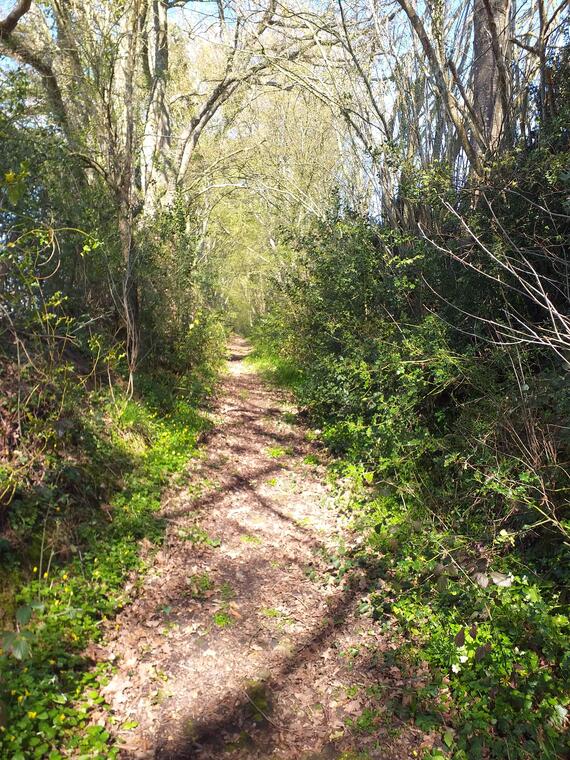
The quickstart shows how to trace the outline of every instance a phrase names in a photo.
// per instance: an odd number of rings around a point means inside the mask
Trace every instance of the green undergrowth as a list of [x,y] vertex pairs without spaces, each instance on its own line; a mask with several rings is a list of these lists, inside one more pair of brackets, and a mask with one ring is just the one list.
[[353,490],[348,508],[354,516],[354,527],[368,538],[365,544],[351,555],[349,564],[365,566],[372,581],[361,606],[395,641],[394,661],[405,672],[421,672],[427,662],[426,678],[400,703],[397,699],[392,707],[402,719],[412,719],[421,729],[438,734],[440,747],[428,757],[479,758],[565,758],[568,747],[566,731],[570,676],[570,632],[564,593],[551,578],[537,573],[516,549],[514,537],[499,530],[492,541],[465,520],[461,531],[407,503],[396,493],[388,494],[386,488],[370,487],[352,465],[347,466]]
[[[537,474],[497,436],[515,402],[504,403],[499,371],[450,352],[437,325],[429,324],[429,331],[408,331],[407,344],[376,348],[376,356],[316,353],[296,375],[295,393],[321,438],[336,456],[330,472],[338,490],[338,507],[350,514],[355,532],[364,538],[342,561],[342,574],[352,567],[364,568],[369,585],[360,602],[361,614],[372,616],[393,643],[392,661],[403,673],[424,674],[418,685],[393,694],[389,704],[400,720],[411,721],[435,738],[434,747],[424,757],[463,760],[494,758],[562,760],[569,751],[567,728],[570,697],[570,623],[568,613],[568,547],[565,524],[536,500]],[[550,477],[564,494],[564,472],[544,466],[541,477]],[[272,344],[262,341],[258,350],[266,364],[271,364]],[[555,410],[561,398],[549,402]]]
[[273,385],[283,388],[294,390],[298,385],[300,381],[300,372],[295,363],[278,355],[268,353],[261,345],[256,345],[251,353],[246,357],[245,362],[256,369],[265,380]]
[[92,721],[92,711],[105,709],[100,689],[112,671],[112,663],[92,664],[85,647],[100,638],[102,623],[116,613],[127,601],[131,587],[163,537],[165,524],[158,515],[162,492],[168,484],[184,482],[184,470],[189,458],[196,455],[199,434],[209,425],[207,416],[199,410],[199,401],[212,389],[213,371],[197,382],[196,375],[184,377],[139,377],[137,397],[128,399],[120,388],[100,390],[81,396],[82,404],[68,409],[70,422],[65,431],[66,441],[44,459],[46,473],[40,483],[17,483],[8,511],[6,537],[3,541],[3,595],[12,613],[4,619],[3,651],[0,657],[0,756],[13,759],[78,757],[105,758],[118,756],[104,727]]

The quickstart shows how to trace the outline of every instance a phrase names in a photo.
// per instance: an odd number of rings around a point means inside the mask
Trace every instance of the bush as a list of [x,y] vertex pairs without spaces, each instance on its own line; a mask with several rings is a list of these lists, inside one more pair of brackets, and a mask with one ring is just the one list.
[[[468,269],[417,239],[342,212],[296,244],[297,269],[274,292],[272,310],[255,328],[258,355],[295,369],[294,388],[300,404],[322,431],[322,438],[337,457],[336,472],[354,481],[352,507],[356,527],[368,536],[368,544],[356,554],[359,562],[375,566],[379,585],[370,589],[369,605],[379,623],[391,631],[395,619],[401,632],[398,656],[407,668],[428,662],[430,676],[411,704],[399,708],[425,729],[440,730],[446,751],[457,757],[561,758],[565,750],[570,656],[570,624],[566,613],[569,551],[568,472],[569,439],[563,422],[570,412],[567,377],[561,361],[545,347],[499,345],[476,315],[500,316],[505,294],[490,287],[484,275]],[[485,219],[485,209],[476,209],[471,220],[499,252],[498,228]],[[509,224],[527,234],[519,199],[501,212]],[[515,307],[528,323],[543,317],[522,298]],[[459,232],[452,217],[445,219],[447,242]],[[480,267],[489,266],[479,252]]]

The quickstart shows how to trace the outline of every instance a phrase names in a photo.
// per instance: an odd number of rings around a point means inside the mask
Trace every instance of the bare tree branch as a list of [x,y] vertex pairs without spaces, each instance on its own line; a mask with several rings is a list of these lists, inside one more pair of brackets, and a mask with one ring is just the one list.
[[14,30],[21,19],[30,9],[32,0],[18,0],[17,4],[14,7],[3,20],[0,20],[0,41],[8,37]]

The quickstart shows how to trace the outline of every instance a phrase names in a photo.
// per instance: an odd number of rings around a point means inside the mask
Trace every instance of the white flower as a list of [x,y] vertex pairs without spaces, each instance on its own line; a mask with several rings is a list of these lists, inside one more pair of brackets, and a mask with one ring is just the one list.
[[457,674],[460,671],[461,667],[458,663],[454,663],[452,666],[452,671]]

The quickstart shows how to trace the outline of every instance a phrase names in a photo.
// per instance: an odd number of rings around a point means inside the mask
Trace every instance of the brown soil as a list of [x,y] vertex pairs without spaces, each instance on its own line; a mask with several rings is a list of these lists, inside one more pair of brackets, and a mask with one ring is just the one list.
[[[169,524],[165,544],[154,558],[135,601],[118,616],[103,651],[117,663],[117,671],[105,691],[114,719],[114,730],[124,758],[278,758],[282,760],[330,758],[382,758],[389,760],[417,757],[425,736],[411,725],[398,720],[390,706],[410,685],[387,656],[392,645],[371,618],[358,613],[367,582],[362,571],[350,571],[339,584],[333,562],[340,544],[352,540],[325,481],[324,454],[308,437],[295,416],[295,409],[282,394],[267,386],[243,360],[249,347],[236,338],[216,408],[217,422],[200,459],[193,462],[190,485],[167,496],[162,510]],[[353,722],[365,713],[359,729]]]

